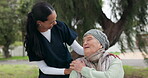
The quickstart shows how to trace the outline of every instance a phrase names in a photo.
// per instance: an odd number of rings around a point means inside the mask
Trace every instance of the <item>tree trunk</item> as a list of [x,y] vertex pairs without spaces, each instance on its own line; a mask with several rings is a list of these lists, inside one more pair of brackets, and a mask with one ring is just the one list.
[[[23,26],[27,24],[26,23],[25,21],[21,21],[21,26],[22,26],[21,30],[22,34],[22,41],[24,44],[25,38],[25,34],[26,30],[25,32],[25,26]],[[25,55],[25,47],[23,45],[23,58]]]
[[3,50],[5,58],[8,58],[12,56],[9,54],[9,45],[4,45]]
[[106,26],[108,26],[105,30],[104,28],[104,32],[107,36],[109,40],[110,44],[110,46],[113,46],[119,39],[119,38],[123,31],[124,30],[123,25],[123,21],[122,21],[115,23],[108,22],[107,21]]

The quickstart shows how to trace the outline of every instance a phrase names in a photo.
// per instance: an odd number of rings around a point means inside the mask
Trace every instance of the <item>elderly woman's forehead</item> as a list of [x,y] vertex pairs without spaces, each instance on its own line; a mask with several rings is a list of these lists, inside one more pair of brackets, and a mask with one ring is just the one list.
[[85,36],[84,35],[83,39],[90,38],[94,38],[94,36],[90,34],[89,34]]

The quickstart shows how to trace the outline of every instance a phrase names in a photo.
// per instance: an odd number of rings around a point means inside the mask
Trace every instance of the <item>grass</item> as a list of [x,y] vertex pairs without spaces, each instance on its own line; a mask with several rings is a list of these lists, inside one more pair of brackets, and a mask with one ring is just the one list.
[[36,66],[30,65],[0,65],[0,78],[37,78],[38,74],[38,70]]
[[28,60],[28,56],[23,56],[25,57],[21,56],[13,56],[15,57],[5,58],[0,58],[0,62],[2,60]]
[[[38,74],[38,68],[34,65],[0,65],[0,78],[37,78]],[[148,78],[147,74],[148,76],[148,68],[136,68],[132,66],[124,66],[125,76],[124,78]]]
[[131,66],[124,66],[125,76],[124,78],[148,78],[148,68],[138,68]]

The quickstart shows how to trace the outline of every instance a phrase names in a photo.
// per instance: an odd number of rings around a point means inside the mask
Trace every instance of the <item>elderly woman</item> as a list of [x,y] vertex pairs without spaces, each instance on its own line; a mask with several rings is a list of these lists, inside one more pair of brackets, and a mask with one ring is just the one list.
[[107,52],[105,52],[109,47],[109,42],[106,35],[102,32],[96,29],[92,29],[88,31],[84,34],[83,43],[83,45],[85,56],[74,61],[69,65],[71,65],[70,68],[74,70],[71,73],[69,78],[123,78],[124,76],[124,72],[121,60],[116,56]]

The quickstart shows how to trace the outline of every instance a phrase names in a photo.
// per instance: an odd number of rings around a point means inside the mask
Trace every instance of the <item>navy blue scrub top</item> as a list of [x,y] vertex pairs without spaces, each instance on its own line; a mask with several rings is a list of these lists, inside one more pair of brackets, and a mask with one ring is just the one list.
[[[44,48],[42,52],[43,58],[38,58],[40,57],[36,56],[34,52],[32,52],[28,53],[29,61],[37,61],[44,60],[47,65],[51,67],[60,68],[69,68],[70,64],[72,60],[72,58],[65,44],[71,45],[76,38],[77,37],[77,33],[72,30],[66,26],[66,24],[62,22],[58,21],[57,20],[57,24],[51,29],[51,42],[50,42],[41,34],[39,35],[39,39],[41,42]],[[46,75],[42,73],[43,72],[39,70],[39,78],[67,78],[70,76],[66,75]]]

